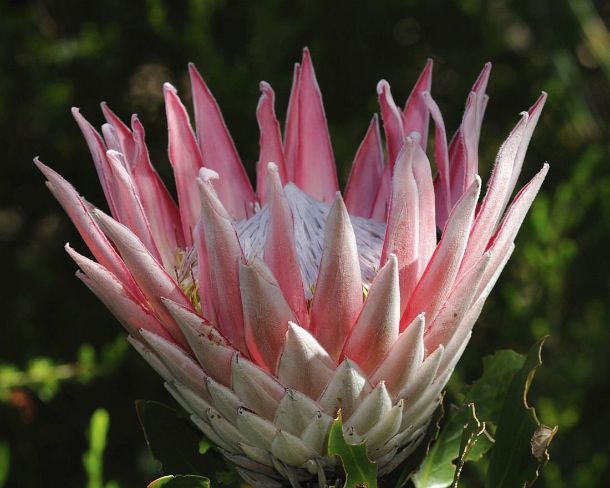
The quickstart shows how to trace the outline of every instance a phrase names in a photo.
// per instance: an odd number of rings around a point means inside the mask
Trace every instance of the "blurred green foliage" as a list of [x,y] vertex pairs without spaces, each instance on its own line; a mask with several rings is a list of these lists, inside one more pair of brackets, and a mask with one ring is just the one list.
[[[324,97],[342,182],[376,104],[375,85],[382,76],[391,82],[397,100],[405,99],[427,57],[435,59],[433,94],[443,110],[449,131],[457,126],[470,85],[485,61],[493,61],[489,103],[481,140],[481,175],[486,179],[498,147],[522,111],[545,89],[550,97],[525,162],[523,182],[548,160],[552,171],[521,232],[513,258],[489,300],[453,382],[454,389],[480,375],[480,358],[499,348],[525,349],[536,339],[550,332],[544,363],[530,397],[547,425],[559,424],[561,430],[552,447],[552,458],[538,486],[581,488],[604,485],[610,474],[609,297],[610,185],[610,3],[590,0],[396,0],[355,2],[312,0],[244,2],[224,0],[155,0],[84,2],[73,0],[0,0],[0,130],[3,176],[0,180],[0,254],[3,258],[3,323],[0,334],[1,382],[12,376],[13,399],[0,404],[0,486],[37,487],[52,479],[59,485],[82,487],[92,478],[79,459],[90,447],[86,436],[92,411],[104,407],[112,420],[105,451],[104,478],[115,480],[119,486],[142,486],[159,472],[148,452],[132,406],[136,397],[170,401],[155,374],[130,350],[108,369],[100,358],[86,368],[86,382],[71,374],[62,382],[61,366],[85,363],[72,359],[86,342],[96,351],[113,341],[120,326],[73,275],[75,265],[66,257],[61,244],[69,240],[81,252],[85,247],[30,162],[35,154],[61,172],[93,203],[104,201],[90,157],[68,110],[74,104],[97,126],[102,120],[97,103],[105,98],[122,117],[137,111],[145,124],[152,157],[166,181],[171,182],[167,157],[161,83],[173,81],[187,102],[186,63],[197,63],[217,98],[251,175],[257,155],[258,135],[254,115],[258,95],[257,82],[264,78],[276,88],[280,117],[288,97],[292,67],[305,44],[311,48]],[[483,486],[476,471],[464,465],[464,487]]]
[[54,364],[53,358],[45,357],[36,357],[29,360],[24,371],[11,364],[0,364],[0,402],[12,402],[16,391],[26,389],[36,394],[39,399],[46,402],[50,401],[57,393],[62,382],[69,381],[75,381],[86,384],[94,380],[97,376],[109,374],[116,368],[127,352],[127,345],[122,334],[111,343],[103,347],[98,360],[96,352],[92,345],[86,344],[81,345],[78,350],[78,356],[75,362],[63,364]]
[[103,457],[106,446],[108,429],[109,429],[110,420],[108,412],[101,408],[94,411],[91,417],[90,425],[88,433],[89,449],[83,456],[82,460],[87,478],[86,488],[118,488],[117,482],[112,482],[103,483],[104,464]]

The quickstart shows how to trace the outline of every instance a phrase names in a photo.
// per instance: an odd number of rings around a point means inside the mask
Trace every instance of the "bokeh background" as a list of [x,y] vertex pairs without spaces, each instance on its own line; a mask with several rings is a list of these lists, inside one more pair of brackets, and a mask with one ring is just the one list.
[[[325,101],[341,179],[344,184],[356,148],[376,107],[375,84],[381,77],[390,81],[397,101],[403,102],[428,57],[435,59],[433,93],[443,111],[449,132],[457,128],[469,88],[485,61],[493,61],[489,103],[481,139],[481,172],[485,182],[499,145],[523,110],[545,89],[550,96],[526,159],[522,182],[532,176],[546,160],[552,165],[549,176],[518,238],[516,253],[486,306],[453,384],[472,381],[481,371],[481,358],[501,347],[525,352],[536,339],[550,333],[544,352],[544,366],[538,373],[530,397],[545,424],[561,426],[551,449],[552,458],[538,486],[581,488],[608,486],[610,455],[610,325],[609,321],[610,157],[610,2],[586,0],[391,0],[372,2],[308,0],[246,2],[221,0],[0,1],[0,234],[2,323],[0,327],[0,487],[50,486],[99,488],[143,486],[159,473],[148,452],[132,405],[137,398],[170,401],[158,378],[127,345],[118,323],[73,275],[75,266],[62,249],[67,240],[80,252],[86,248],[30,161],[36,154],[66,177],[91,201],[101,205],[103,198],[88,151],[68,108],[76,105],[96,125],[103,123],[98,103],[104,99],[124,118],[137,111],[147,129],[147,139],[158,170],[170,182],[161,84],[167,80],[175,84],[188,104],[186,62],[196,62],[217,98],[251,175],[258,154],[255,115],[259,80],[267,80],[276,88],[278,113],[282,118],[290,85],[293,62],[300,60],[302,46],[310,46]],[[480,487],[476,473],[470,473],[464,487]]]

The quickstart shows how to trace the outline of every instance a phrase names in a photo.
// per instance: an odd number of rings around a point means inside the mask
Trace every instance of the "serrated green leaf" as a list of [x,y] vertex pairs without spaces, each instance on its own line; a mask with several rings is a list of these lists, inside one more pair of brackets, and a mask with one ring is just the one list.
[[192,475],[168,475],[151,482],[148,486],[148,488],[210,488],[210,482],[208,478]]
[[534,408],[529,406],[527,402],[527,395],[536,371],[541,364],[541,350],[545,339],[541,339],[528,353],[521,369],[514,377],[507,392],[502,408],[496,434],[496,441],[491,452],[491,456],[486,483],[487,488],[522,488],[526,486],[531,486],[538,476],[539,469],[548,461],[548,446],[557,431],[557,427],[552,428],[541,425],[538,419]]
[[345,483],[343,488],[377,488],[377,464],[369,459],[366,453],[366,448],[364,443],[352,445],[346,442],[343,434],[342,417],[340,409],[337,417],[333,422],[330,428],[328,442],[328,454],[338,456],[341,460],[346,476]]
[[498,350],[493,355],[483,358],[483,372],[481,378],[473,383],[466,393],[464,404],[475,403],[478,417],[485,421],[497,422],[502,407],[503,401],[511,381],[514,376],[523,366],[525,359],[524,355],[511,350]]
[[[461,408],[467,413],[467,422],[463,427],[458,456],[456,462],[456,466],[452,488],[457,488],[462,469],[466,461],[480,458],[489,447],[491,443],[485,435],[485,423],[480,421],[477,417],[474,403]],[[483,448],[476,449],[480,441]]]
[[441,429],[439,436],[431,446],[428,454],[419,468],[412,477],[412,481],[416,488],[442,488],[450,486],[454,479],[455,467],[453,461],[458,456],[461,437],[462,432],[464,428],[465,416],[461,409],[453,405],[451,405],[447,414],[447,421]]
[[227,467],[221,457],[212,449],[206,450],[205,455],[200,454],[200,443],[203,437],[189,422],[179,416],[175,410],[159,402],[139,400],[136,404],[136,410],[148,444],[154,457],[162,464],[162,472],[197,475],[213,478],[214,474],[219,471],[227,471]]
[[[493,422],[497,420],[503,400],[513,377],[523,364],[524,357],[513,351],[501,350],[483,360],[483,375],[469,387],[465,393],[464,403],[460,406],[451,405],[448,409],[447,418],[436,440],[431,446],[427,455],[417,471],[411,478],[416,488],[445,488],[451,486],[455,481],[456,466],[453,462],[460,457],[462,439],[469,422],[470,415],[468,404],[475,404],[476,414],[481,423],[488,421]],[[481,436],[477,436],[477,441],[472,443],[465,455],[464,461],[479,460],[491,446],[491,442]]]
[[488,430],[489,425],[485,422],[485,429],[482,434],[478,437],[476,442],[468,452],[466,456],[465,460],[469,462],[476,462],[482,459],[493,445],[494,440]]

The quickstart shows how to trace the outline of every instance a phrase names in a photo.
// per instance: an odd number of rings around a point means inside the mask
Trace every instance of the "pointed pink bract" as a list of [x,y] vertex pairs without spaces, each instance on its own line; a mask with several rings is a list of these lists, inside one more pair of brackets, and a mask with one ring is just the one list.
[[383,80],[377,84],[377,90],[386,140],[388,165],[393,168],[404,142],[405,133],[403,123],[403,118],[401,112],[396,105],[390,91],[390,86],[387,81]]
[[337,178],[333,153],[320,90],[316,78],[308,49],[304,48],[298,87],[299,91],[298,104],[298,136],[294,174],[294,182],[305,192],[322,201],[331,202],[339,188]]
[[384,163],[384,158],[379,126],[378,116],[374,115],[355,157],[345,191],[345,203],[350,214],[363,217],[370,218],[373,212],[376,197],[382,178]]
[[199,219],[200,213],[200,207],[199,192],[193,183],[196,179],[200,169],[204,164],[192,130],[186,110],[177,95],[175,88],[166,82],[164,90],[169,139],[168,150],[169,156],[174,172],[183,233],[186,245],[191,246],[193,241],[192,232]]
[[210,280],[208,284],[211,290],[211,297],[218,328],[237,349],[243,352],[247,351],[244,338],[242,305],[239,284],[239,264],[244,257],[232,222],[230,217],[220,201],[212,185],[212,180],[203,172],[201,177],[197,179],[201,195],[202,217],[202,228],[205,241],[207,262],[206,267],[208,271]]
[[279,123],[275,115],[275,95],[270,85],[265,82],[260,82],[260,89],[262,93],[257,107],[256,114],[260,132],[260,139],[259,143],[260,147],[259,159],[257,163],[257,195],[260,203],[264,204],[267,200],[266,182],[267,168],[268,163],[272,162],[277,166],[280,179],[283,185],[287,181],[283,146],[281,136],[281,132]]
[[239,219],[246,217],[252,213],[252,206],[254,202],[254,194],[250,183],[218,105],[215,99],[192,62],[189,66],[189,71],[191,82],[198,144],[203,158],[203,164],[218,173],[220,178],[217,192],[226,209],[234,218]]
[[416,132],[420,134],[420,144],[424,151],[427,145],[429,120],[429,111],[423,98],[423,94],[431,91],[433,61],[429,58],[421,74],[408,98],[403,111],[403,120],[404,134],[409,136],[412,132]]
[[311,312],[311,329],[315,337],[328,352],[333,359],[338,359],[348,333],[354,324],[362,305],[362,282],[354,232],[342,199],[338,194],[327,218],[324,246],[318,279],[316,283]]
[[301,273],[299,267],[295,241],[293,217],[281,184],[279,172],[276,166],[269,164],[267,168],[267,185],[269,196],[269,223],[264,250],[264,259],[278,282],[285,298],[292,310],[299,325],[304,328],[308,328],[309,318],[305,298]]

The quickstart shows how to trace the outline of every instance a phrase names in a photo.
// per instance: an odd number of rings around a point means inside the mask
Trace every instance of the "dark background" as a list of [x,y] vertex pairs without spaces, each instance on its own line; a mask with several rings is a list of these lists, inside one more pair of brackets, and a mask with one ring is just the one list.
[[[76,267],[61,247],[68,240],[80,252],[86,248],[30,161],[36,154],[70,180],[89,200],[101,205],[103,198],[88,151],[68,108],[76,105],[98,127],[102,121],[98,103],[104,99],[125,119],[134,111],[142,117],[154,163],[170,183],[161,85],[170,80],[189,103],[186,62],[195,61],[218,99],[250,175],[259,150],[255,115],[259,80],[270,81],[276,90],[278,115],[283,119],[294,63],[300,59],[302,46],[310,46],[324,98],[341,181],[345,183],[352,157],[373,112],[377,111],[375,85],[383,77],[391,83],[397,103],[403,103],[428,56],[435,59],[433,93],[443,112],[449,133],[457,128],[469,88],[486,61],[493,61],[489,103],[481,139],[481,174],[485,182],[498,147],[523,110],[545,89],[550,96],[524,165],[523,183],[547,161],[552,165],[549,176],[518,238],[516,252],[487,304],[453,382],[471,382],[480,372],[482,357],[501,347],[525,351],[539,337],[550,334],[530,398],[545,424],[561,426],[539,486],[580,488],[608,485],[610,436],[609,335],[610,139],[610,5],[607,1],[407,0],[368,2],[311,0],[244,2],[219,0],[161,1],[0,1],[0,254],[2,261],[0,347],[0,485],[15,487],[63,486],[92,488],[145,486],[158,472],[147,451],[133,408],[135,398],[169,400],[158,377],[126,346],[118,323],[73,274]],[[84,469],[81,457],[89,447],[86,433],[93,410],[103,407],[111,416],[102,478],[117,482],[105,485]],[[471,471],[464,487],[480,486],[477,475]]]

